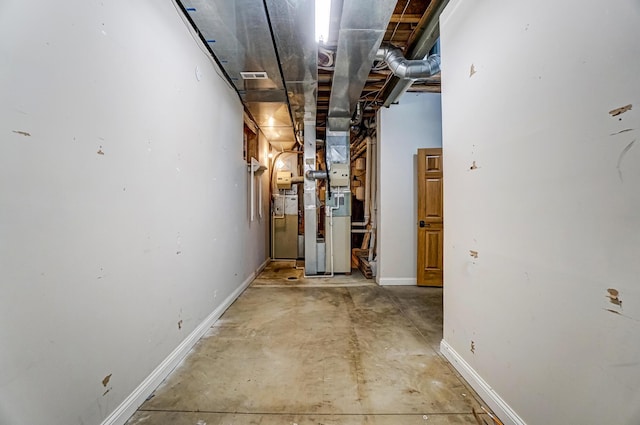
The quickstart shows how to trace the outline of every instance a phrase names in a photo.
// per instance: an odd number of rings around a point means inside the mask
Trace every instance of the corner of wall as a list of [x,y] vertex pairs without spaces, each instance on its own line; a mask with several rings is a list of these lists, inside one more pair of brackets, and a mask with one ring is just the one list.
[[503,421],[505,425],[527,425],[517,414],[465,360],[443,339],[441,342],[440,350],[443,355],[489,406],[498,417]]
[[184,359],[194,346],[206,333],[251,283],[259,272],[267,266],[268,259],[238,287],[169,354],[117,408],[103,421],[101,425],[123,425],[135,412],[162,382],[180,363]]
[[381,108],[378,113],[378,158],[379,162],[378,185],[378,272],[380,285],[416,285],[417,267],[417,231],[416,225],[417,203],[417,178],[416,158],[418,148],[442,147],[442,123],[440,95],[432,93],[410,93],[403,96],[400,103],[387,108]]

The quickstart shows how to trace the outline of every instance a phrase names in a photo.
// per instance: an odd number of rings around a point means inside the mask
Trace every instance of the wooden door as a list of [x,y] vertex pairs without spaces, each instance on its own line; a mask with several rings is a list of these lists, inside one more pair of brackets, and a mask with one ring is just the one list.
[[421,286],[443,286],[443,185],[442,152],[441,148],[418,149],[418,198],[417,225],[418,256],[417,261],[417,284]]

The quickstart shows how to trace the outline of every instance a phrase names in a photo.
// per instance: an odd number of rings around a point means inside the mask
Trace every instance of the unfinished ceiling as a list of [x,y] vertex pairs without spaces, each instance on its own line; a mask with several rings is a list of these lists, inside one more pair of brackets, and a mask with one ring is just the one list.
[[359,103],[363,119],[371,117],[380,106],[387,106],[406,90],[440,92],[440,74],[421,80],[404,80],[394,76],[385,63],[373,60],[379,45],[392,45],[401,49],[407,59],[423,59],[432,48],[439,34],[437,18],[448,0],[332,0],[331,27],[328,40],[320,45],[316,43],[314,31],[315,0],[179,0],[180,4],[196,30],[240,96],[247,111],[273,146],[279,150],[291,149],[298,143],[302,143],[304,122],[316,122],[316,137],[324,140],[330,115],[348,123]]
[[[434,45],[439,35],[438,18],[448,0],[397,0],[380,45],[392,45],[401,49],[408,59],[424,59]],[[371,118],[382,105],[388,106],[392,102],[404,91],[440,92],[440,73],[427,79],[412,81],[404,81],[394,76],[384,62],[373,62],[367,65],[369,72],[359,97],[362,106],[364,119]],[[339,14],[332,19],[332,26],[328,42],[319,46],[318,61],[317,133],[318,138],[324,138],[328,121],[330,99],[335,75],[335,53],[338,45],[340,19],[342,2],[334,0],[332,4],[332,15]],[[375,7],[379,1],[374,2],[360,2],[363,8]]]

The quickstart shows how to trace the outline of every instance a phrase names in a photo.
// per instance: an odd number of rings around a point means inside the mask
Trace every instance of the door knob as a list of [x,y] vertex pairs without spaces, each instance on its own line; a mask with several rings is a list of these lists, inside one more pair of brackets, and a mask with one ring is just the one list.
[[426,222],[422,220],[419,222],[419,226],[422,228],[426,227],[430,227],[430,224],[426,223],[424,223]]

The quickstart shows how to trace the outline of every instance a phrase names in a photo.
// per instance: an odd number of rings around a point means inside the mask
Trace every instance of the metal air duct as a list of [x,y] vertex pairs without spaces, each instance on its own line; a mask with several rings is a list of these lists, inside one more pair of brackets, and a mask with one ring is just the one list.
[[386,46],[379,49],[377,54],[376,59],[385,61],[395,76],[402,79],[408,79],[412,80],[426,78],[431,76],[440,72],[440,56],[434,54],[423,60],[409,60],[404,57],[401,50],[392,46]]
[[332,86],[329,105],[328,122],[328,131],[349,131],[352,115],[367,79],[377,51],[382,41],[389,22],[394,10],[397,0],[344,0],[342,10]]
[[[407,46],[405,57],[411,60],[422,59],[426,56],[434,45],[439,35],[439,19],[440,15],[450,0],[432,0],[419,23]],[[413,82],[411,79],[402,79],[394,76],[384,91],[382,98],[383,102],[383,106],[388,107],[393,103],[410,87]]]

